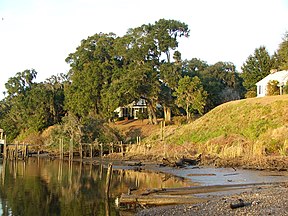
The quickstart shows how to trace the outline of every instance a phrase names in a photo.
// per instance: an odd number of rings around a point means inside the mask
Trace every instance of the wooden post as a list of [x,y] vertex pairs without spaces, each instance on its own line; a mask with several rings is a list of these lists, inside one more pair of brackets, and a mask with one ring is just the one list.
[[26,144],[25,147],[25,158],[28,158],[29,157],[28,150],[28,144]]
[[164,133],[165,125],[165,121],[161,121],[161,125],[160,123],[161,127],[161,131],[160,129],[161,135],[161,141],[164,141]]
[[5,160],[7,156],[7,147],[6,138],[6,134],[4,139],[4,143],[3,154]]
[[93,146],[91,142],[90,147],[90,157],[92,160],[93,156]]
[[166,125],[165,121],[163,121],[163,142],[165,139],[165,129]]
[[64,159],[64,138],[62,138],[62,159]]
[[62,138],[59,138],[59,158],[62,159]]
[[38,146],[37,156],[39,160],[40,152],[40,146]]
[[80,143],[80,158],[83,159],[83,152],[82,143]]
[[73,134],[70,140],[69,149],[69,160],[73,160],[73,143],[74,141]]
[[61,160],[61,138],[59,138],[59,157]]
[[25,149],[25,145],[23,141],[21,148],[21,156],[24,161],[25,155],[24,151]]
[[102,143],[98,144],[100,145],[100,158],[102,158],[103,154],[103,144]]
[[15,155],[14,155],[16,160],[17,158],[18,160],[18,140],[16,143],[15,151]]
[[109,197],[110,184],[112,176],[112,163],[109,163],[108,166],[107,174],[106,179],[106,189],[105,193],[106,191],[106,196]]
[[120,141],[120,145],[121,149],[122,157],[124,157],[124,150],[123,143],[124,142]]

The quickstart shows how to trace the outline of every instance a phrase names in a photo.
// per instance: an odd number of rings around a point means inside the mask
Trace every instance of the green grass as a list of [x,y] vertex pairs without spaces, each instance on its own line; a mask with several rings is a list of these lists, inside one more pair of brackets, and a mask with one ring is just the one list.
[[288,130],[288,95],[282,96],[272,96],[260,98],[253,98],[225,103],[217,107],[202,117],[186,125],[182,126],[172,134],[167,137],[165,141],[171,145],[182,145],[195,144],[198,148],[198,152],[215,153],[233,157],[250,154],[254,155],[268,154],[285,155],[287,150]]

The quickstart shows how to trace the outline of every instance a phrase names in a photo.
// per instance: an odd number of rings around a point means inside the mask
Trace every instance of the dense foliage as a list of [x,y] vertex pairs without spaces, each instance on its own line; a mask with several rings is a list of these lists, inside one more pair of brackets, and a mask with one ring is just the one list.
[[112,33],[98,33],[82,40],[75,52],[68,55],[66,61],[70,66],[70,71],[66,74],[62,74],[51,77],[44,82],[38,83],[34,82],[37,72],[33,69],[19,72],[6,83],[6,96],[0,103],[0,127],[4,129],[8,137],[9,142],[32,133],[41,133],[50,126],[55,126],[54,131],[59,136],[66,136],[67,140],[73,140],[79,142],[91,142],[103,136],[108,130],[104,123],[110,121],[115,117],[115,109],[120,106],[124,106],[140,99],[145,99],[148,110],[148,117],[151,124],[157,124],[157,117],[163,116],[166,122],[170,122],[172,115],[185,115],[189,118],[191,114],[202,114],[225,102],[243,98],[245,93],[255,92],[255,82],[267,75],[272,67],[286,68],[287,59],[285,52],[287,45],[287,34],[277,53],[270,57],[264,46],[255,50],[254,54],[250,56],[242,67],[243,74],[237,72],[234,64],[230,62],[218,62],[211,65],[200,59],[182,60],[181,54],[178,50],[178,38],[183,37],[189,37],[190,30],[186,24],[179,21],[161,19],[152,24],[145,24],[139,27],[129,29],[124,36],[119,37]]

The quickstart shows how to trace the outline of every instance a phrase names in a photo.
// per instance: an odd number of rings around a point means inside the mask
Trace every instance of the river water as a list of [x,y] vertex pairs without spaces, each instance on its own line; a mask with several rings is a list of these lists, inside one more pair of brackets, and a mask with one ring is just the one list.
[[90,215],[129,215],[116,207],[115,199],[123,193],[127,193],[128,188],[156,188],[185,187],[193,185],[192,182],[184,179],[167,174],[138,170],[117,169],[113,170],[109,197],[106,196],[105,189],[107,167],[107,163],[93,162],[73,162],[57,160],[52,160],[48,158],[30,158],[26,161],[21,160],[15,161],[1,161],[0,166],[0,214],[5,216],[10,215],[45,216],[43,215],[67,215],[71,216]]

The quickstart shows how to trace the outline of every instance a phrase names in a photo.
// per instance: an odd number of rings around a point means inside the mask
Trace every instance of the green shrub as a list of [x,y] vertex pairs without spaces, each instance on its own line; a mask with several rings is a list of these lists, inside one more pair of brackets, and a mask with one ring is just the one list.
[[185,116],[177,116],[173,117],[173,123],[176,125],[182,125],[187,124],[187,117]]
[[279,95],[280,93],[279,82],[275,80],[272,80],[268,82],[267,87],[267,94],[268,96]]

